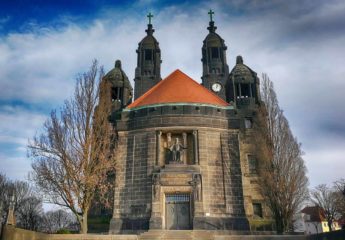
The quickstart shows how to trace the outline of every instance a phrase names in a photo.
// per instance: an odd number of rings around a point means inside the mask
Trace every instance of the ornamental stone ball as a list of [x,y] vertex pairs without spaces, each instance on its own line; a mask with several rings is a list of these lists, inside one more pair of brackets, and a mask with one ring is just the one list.
[[243,60],[242,55],[241,57],[240,55],[236,57],[236,64],[243,64]]
[[115,68],[120,68],[121,70],[121,61],[120,60],[116,60],[115,63]]

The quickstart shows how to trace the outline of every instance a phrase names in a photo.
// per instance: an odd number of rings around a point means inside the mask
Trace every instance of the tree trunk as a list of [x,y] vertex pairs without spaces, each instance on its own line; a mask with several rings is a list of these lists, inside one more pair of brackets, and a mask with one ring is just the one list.
[[87,234],[88,229],[87,218],[87,210],[81,217],[79,214],[78,219],[80,226],[80,231],[78,231],[82,234]]
[[275,221],[276,223],[276,230],[278,234],[282,234],[284,232],[284,228],[282,218],[280,217],[276,217]]
[[332,230],[332,221],[328,221],[329,232],[333,231]]
[[87,234],[87,211],[85,211],[85,213],[83,215],[83,219],[80,225],[80,233],[85,234]]

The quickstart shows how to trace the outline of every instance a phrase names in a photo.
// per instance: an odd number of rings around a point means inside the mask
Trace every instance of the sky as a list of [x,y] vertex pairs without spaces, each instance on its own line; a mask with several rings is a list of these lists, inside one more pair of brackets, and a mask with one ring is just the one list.
[[88,70],[94,58],[108,71],[113,67],[116,59],[120,59],[124,70],[133,84],[134,72],[136,64],[136,48],[144,36],[147,23],[146,14],[151,11],[153,15],[154,35],[159,42],[162,54],[162,74],[163,78],[176,69],[181,70],[199,82],[202,73],[201,56],[202,42],[208,33],[209,9],[213,9],[217,33],[224,39],[227,46],[227,58],[230,69],[234,66],[237,55],[243,55],[244,63],[259,74],[266,73],[274,83],[280,105],[289,121],[292,131],[302,145],[311,188],[323,183],[332,184],[336,179],[345,178],[345,109],[344,105],[345,75],[345,0],[264,0],[174,1],[142,0],[130,1],[100,0],[96,1],[86,0],[0,0],[0,171],[10,178],[25,180],[31,168],[31,160],[26,156],[28,140],[41,130],[51,110],[61,108],[65,99],[71,98],[77,74]]

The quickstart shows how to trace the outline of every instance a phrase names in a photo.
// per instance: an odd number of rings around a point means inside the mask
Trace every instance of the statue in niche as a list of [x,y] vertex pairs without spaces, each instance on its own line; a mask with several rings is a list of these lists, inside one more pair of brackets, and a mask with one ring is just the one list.
[[159,199],[160,189],[160,175],[158,174],[153,174],[152,178],[153,184],[153,198],[154,200],[158,200]]
[[182,157],[183,155],[183,151],[187,148],[182,145],[179,141],[179,138],[175,138],[175,142],[169,149],[171,153],[171,161],[177,163],[183,163]]
[[201,201],[201,176],[200,174],[196,174],[194,175],[193,176],[193,180],[189,182],[191,185],[193,189],[194,199],[196,201]]

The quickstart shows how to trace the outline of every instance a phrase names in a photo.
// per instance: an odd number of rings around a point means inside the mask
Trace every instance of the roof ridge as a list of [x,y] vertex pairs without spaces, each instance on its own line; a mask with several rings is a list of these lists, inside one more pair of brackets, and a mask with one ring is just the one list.
[[170,103],[174,102],[199,103],[215,105],[222,106],[229,106],[229,104],[217,95],[197,82],[179,69],[176,69],[170,74],[129,105],[128,104],[127,108],[133,108],[146,105]]
[[142,95],[137,99],[133,100],[135,101],[133,102],[129,105],[126,107],[129,107],[135,102],[141,103],[139,102],[142,101],[143,98],[145,98],[145,96],[149,95],[152,91],[162,84],[163,81],[169,77],[175,72],[177,71],[175,70],[166,77],[160,81],[150,89]]

